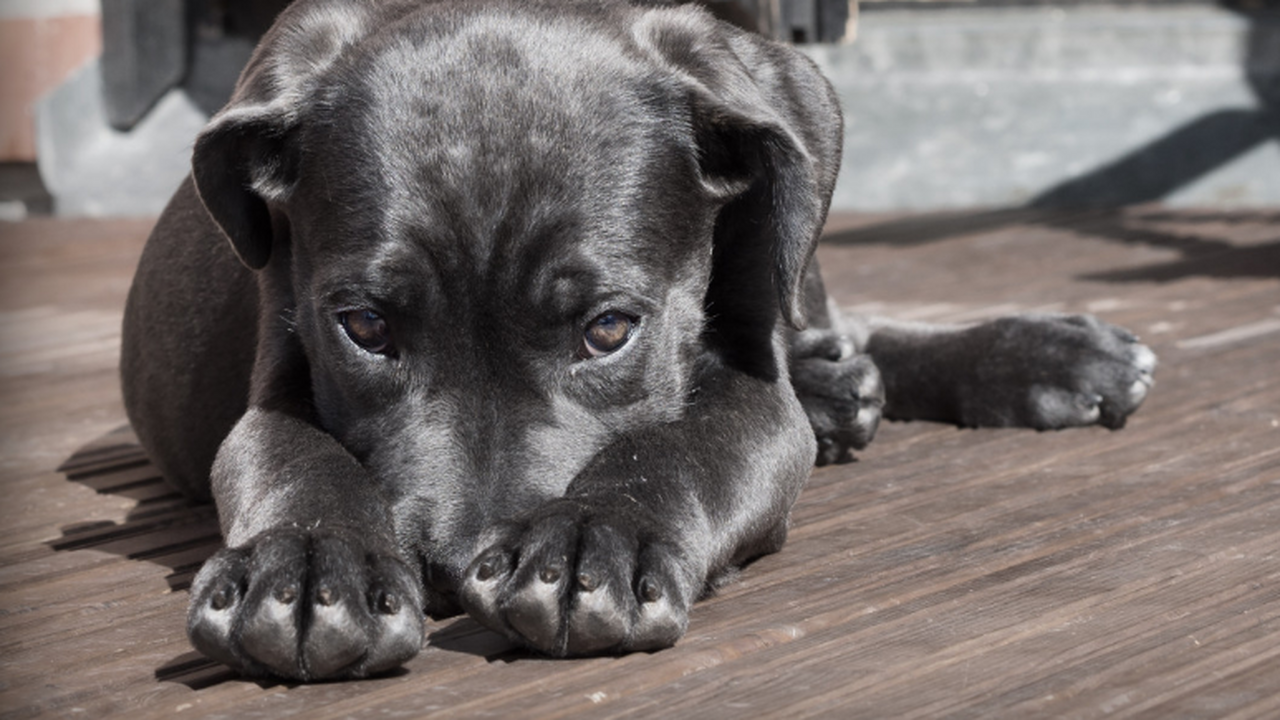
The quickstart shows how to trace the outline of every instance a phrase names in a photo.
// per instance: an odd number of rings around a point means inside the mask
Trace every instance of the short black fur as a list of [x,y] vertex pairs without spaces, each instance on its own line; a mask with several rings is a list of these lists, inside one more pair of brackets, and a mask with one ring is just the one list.
[[[525,646],[555,656],[651,650],[673,645],[685,631],[690,606],[714,582],[753,557],[780,549],[790,510],[814,462],[836,462],[870,441],[881,416],[1044,428],[1100,423],[1117,428],[1146,395],[1155,357],[1124,331],[1085,317],[1027,316],[971,327],[920,326],[844,316],[828,302],[812,257],[839,167],[842,121],[833,91],[801,54],[721,23],[694,7],[657,3],[589,2],[297,0],[279,19],[246,68],[232,100],[196,141],[191,178],[177,191],[144,250],[125,314],[122,373],[126,405],[138,436],[167,479],[192,497],[216,501],[227,547],[207,562],[193,583],[187,629],[197,649],[247,674],[310,680],[364,676],[394,667],[419,652],[426,615],[466,613]],[[585,347],[592,321],[605,315],[628,318],[626,336]],[[379,323],[357,334],[352,317]]]

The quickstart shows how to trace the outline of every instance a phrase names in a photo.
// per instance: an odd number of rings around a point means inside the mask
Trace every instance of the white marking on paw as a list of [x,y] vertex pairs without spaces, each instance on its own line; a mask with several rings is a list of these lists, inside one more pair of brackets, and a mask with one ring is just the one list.
[[1032,401],[1038,409],[1041,419],[1050,427],[1063,427],[1085,425],[1096,423],[1101,417],[1100,398],[1087,396],[1061,388],[1037,385],[1032,387],[1030,391]]
[[612,627],[621,627],[625,625],[626,619],[622,610],[612,599],[605,586],[603,585],[590,592],[579,592],[576,597],[576,606],[573,611],[575,616],[592,618]]
[[265,609],[266,614],[273,623],[281,625],[293,625],[293,605],[283,603],[273,598],[266,603]]
[[1132,362],[1134,366],[1142,372],[1149,374],[1153,372],[1157,364],[1157,358],[1154,352],[1148,347],[1144,345],[1136,345],[1132,348],[1133,354]]
[[379,617],[386,627],[389,632],[393,634],[408,633],[415,625],[413,613],[409,611],[405,604],[402,603],[400,608],[393,615],[380,614]]
[[1092,424],[1097,422],[1101,416],[1101,409],[1099,405],[1092,405],[1088,410],[1081,415],[1080,420],[1086,424]]
[[215,610],[211,608],[207,608],[201,614],[203,620],[211,626],[217,629],[219,635],[225,637],[229,635],[232,618],[231,608],[236,605],[231,605],[220,610]]
[[844,361],[850,359],[855,354],[856,348],[853,340],[847,336],[841,335],[836,342],[839,349],[839,356],[838,361]]
[[640,638],[651,638],[656,634],[666,634],[666,631],[670,631],[676,619],[676,614],[668,598],[664,596],[656,601],[642,603],[640,616],[634,628],[634,636]]
[[562,580],[549,583],[537,579],[526,588],[523,592],[528,594],[539,603],[548,606],[558,605],[559,601],[559,590]]
[[1146,381],[1142,380],[1137,380],[1131,386],[1128,392],[1128,399],[1130,404],[1136,405],[1144,399],[1150,387]]
[[869,398],[877,394],[880,384],[877,372],[868,372],[860,381],[857,390],[860,398]]
[[359,633],[361,629],[357,627],[352,616],[341,601],[329,606],[313,604],[313,622],[317,625],[322,625],[343,630],[352,630]]

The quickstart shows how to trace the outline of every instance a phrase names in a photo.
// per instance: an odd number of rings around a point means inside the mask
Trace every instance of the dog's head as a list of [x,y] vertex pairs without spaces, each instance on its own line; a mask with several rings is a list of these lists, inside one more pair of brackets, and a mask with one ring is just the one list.
[[490,492],[509,494],[488,502],[517,508],[533,495],[560,492],[589,458],[623,431],[679,416],[693,392],[700,363],[727,363],[772,380],[786,375],[776,340],[778,321],[803,324],[802,284],[839,165],[841,120],[828,84],[803,56],[721,24],[695,8],[592,3],[467,2],[455,7],[410,2],[298,1],[283,15],[247,67],[232,101],[197,139],[193,174],[202,200],[246,266],[262,270],[283,314],[279,335],[297,338],[306,359],[318,421],[390,483],[390,492],[428,503]]

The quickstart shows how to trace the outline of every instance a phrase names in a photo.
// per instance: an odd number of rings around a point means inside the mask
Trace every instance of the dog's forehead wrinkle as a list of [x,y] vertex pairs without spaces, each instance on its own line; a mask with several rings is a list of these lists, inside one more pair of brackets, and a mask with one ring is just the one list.
[[[600,258],[625,247],[614,267],[647,262],[634,254],[634,235],[681,236],[669,219],[645,210],[688,195],[672,165],[686,165],[691,186],[696,176],[696,152],[684,97],[631,52],[617,53],[617,44],[629,42],[622,32],[575,28],[531,12],[528,17],[497,19],[481,10],[454,23],[449,38],[409,36],[410,21],[395,25],[402,31],[381,38],[330,78],[331,91],[326,94],[328,126],[320,128],[315,145],[348,157],[348,163],[313,157],[312,183],[325,179],[335,212],[374,213],[377,233],[390,238],[418,232],[433,242],[452,241],[451,257],[468,257],[480,267],[487,263],[502,241],[526,244],[539,226],[554,224],[567,208],[579,213],[577,237],[596,243]],[[331,167],[364,167],[361,173],[331,173]],[[528,32],[528,22],[540,23],[538,32]],[[513,132],[512,118],[519,118],[519,132]],[[634,227],[637,220],[647,223],[658,227]]]
[[430,304],[435,301],[440,291],[438,278],[440,273],[450,270],[432,262],[432,256],[419,252],[404,243],[385,240],[376,244],[368,263],[367,281],[379,288],[384,288],[401,303],[412,305]]
[[[592,53],[593,33],[566,36],[561,44],[537,43],[522,31],[512,30],[507,34],[475,38],[475,43],[439,42],[426,46],[409,42],[389,43],[379,53],[365,61],[369,67],[354,75],[354,81],[366,86],[369,99],[378,104],[377,118],[383,121],[385,130],[405,129],[405,121],[427,120],[426,128],[448,138],[448,131],[460,131],[458,138],[483,139],[477,128],[502,128],[518,118],[521,131],[517,137],[546,143],[548,148],[563,139],[565,131],[602,140],[620,137],[598,123],[600,117],[612,115],[629,126],[661,128],[658,119],[624,111],[642,103],[641,89],[650,92],[635,68],[607,59],[614,53]],[[412,128],[406,139],[417,139],[423,127]]]
[[[330,244],[325,250],[335,261],[319,265],[313,283],[315,297],[327,307],[365,303],[413,316],[427,315],[450,318],[450,325],[462,329],[498,318],[534,325],[582,321],[582,313],[612,309],[648,314],[666,302],[674,269],[682,275],[702,275],[686,263],[654,262],[658,254],[643,250],[648,244],[627,236],[582,238],[575,229],[551,226],[547,232],[509,233],[507,241],[490,243],[490,257],[478,257],[481,248],[469,234],[421,230],[379,239]],[[485,286],[486,293],[477,294],[466,291],[474,286]]]
[[369,309],[381,313],[407,314],[411,309],[431,304],[437,284],[433,279],[436,269],[422,257],[395,242],[357,242],[344,247],[337,243],[320,245],[331,262],[321,263],[306,277],[298,277],[294,285],[306,295],[299,300],[309,300],[320,314],[342,310]]
[[[475,42],[440,42],[404,37],[385,43],[367,60],[372,70],[360,74],[368,105],[363,112],[388,193],[406,201],[386,203],[393,215],[388,222],[402,222],[404,213],[421,204],[438,204],[469,215],[474,224],[493,221],[508,212],[513,199],[537,197],[561,206],[591,198],[591,188],[612,188],[598,195],[615,205],[639,194],[651,147],[661,140],[672,143],[672,123],[654,111],[656,89],[635,64],[617,62],[618,52],[602,52],[594,45],[618,42],[604,33],[558,28],[532,33],[519,23],[480,16],[467,20],[454,32]],[[601,204],[600,213],[613,212],[609,204]],[[519,132],[512,132],[512,121],[519,118]]]

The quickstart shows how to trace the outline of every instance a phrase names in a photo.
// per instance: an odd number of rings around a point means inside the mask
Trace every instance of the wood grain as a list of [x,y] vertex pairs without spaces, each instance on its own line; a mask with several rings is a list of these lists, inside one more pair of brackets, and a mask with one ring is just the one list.
[[0,716],[11,718],[52,716],[361,717],[371,716],[654,717],[1277,717],[1280,702],[1280,212],[1198,213],[1143,209],[1068,215],[1010,211],[956,215],[833,217],[821,255],[831,292],[845,307],[924,320],[969,320],[1021,310],[1089,311],[1138,331],[1162,358],[1153,395],[1123,431],[960,430],[928,423],[888,424],[855,463],[816,470],[796,509],[787,548],[746,568],[738,580],[695,607],[688,635],[673,650],[615,658],[555,661],[529,656],[463,617],[430,625],[427,650],[392,676],[354,683],[290,686],[244,680],[191,652],[183,634],[187,587],[194,569],[219,545],[213,510],[188,505],[166,487],[137,448],[125,423],[115,376],[121,306],[148,223],[36,221],[0,226],[0,666]]

